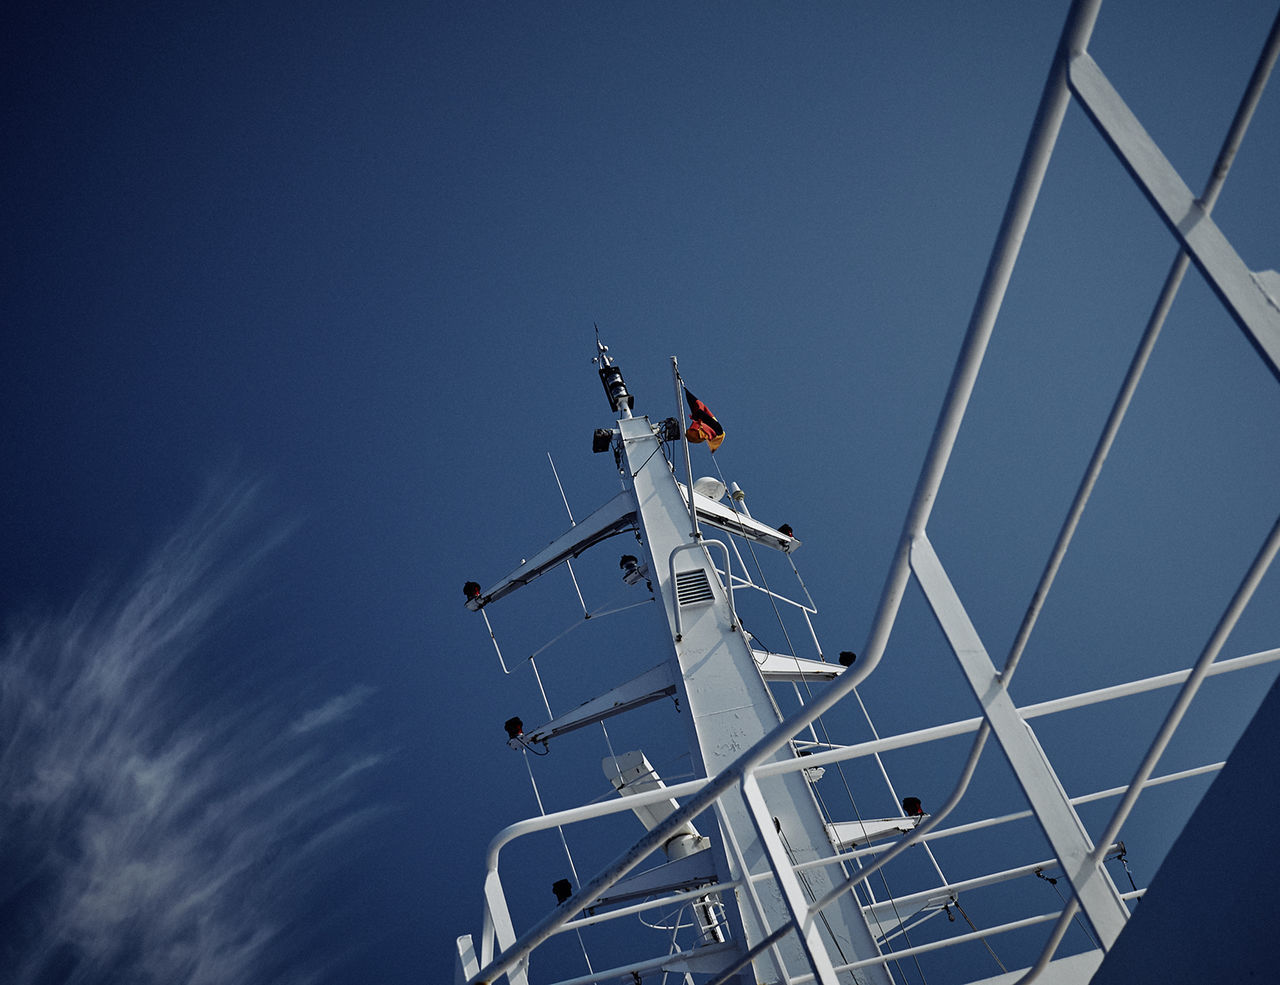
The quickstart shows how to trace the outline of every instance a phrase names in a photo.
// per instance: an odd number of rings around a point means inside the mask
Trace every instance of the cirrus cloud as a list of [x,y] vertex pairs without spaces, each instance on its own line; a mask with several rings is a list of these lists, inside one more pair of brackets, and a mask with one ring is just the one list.
[[211,983],[308,980],[300,909],[307,890],[332,870],[333,849],[378,811],[355,803],[358,787],[380,760],[378,754],[334,755],[325,746],[325,732],[355,712],[372,690],[359,684],[291,720],[263,695],[216,674],[217,687],[208,685],[210,662],[229,659],[219,651],[218,633],[229,624],[228,603],[283,533],[264,534],[257,523],[256,490],[248,484],[211,498],[149,559],[139,575],[114,591],[100,585],[58,617],[29,621],[7,631],[0,656],[0,844],[7,876],[0,894],[0,981],[16,984],[117,982]]

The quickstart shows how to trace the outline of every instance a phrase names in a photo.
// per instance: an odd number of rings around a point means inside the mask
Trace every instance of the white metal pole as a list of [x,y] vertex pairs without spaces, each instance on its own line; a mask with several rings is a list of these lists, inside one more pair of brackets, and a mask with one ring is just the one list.
[[686,470],[686,485],[690,518],[692,526],[692,536],[698,541],[701,537],[694,500],[692,472],[688,438],[686,432],[686,421],[684,409],[684,395],[682,381],[679,374],[677,357],[673,355],[671,361],[676,401],[679,418],[680,438]]

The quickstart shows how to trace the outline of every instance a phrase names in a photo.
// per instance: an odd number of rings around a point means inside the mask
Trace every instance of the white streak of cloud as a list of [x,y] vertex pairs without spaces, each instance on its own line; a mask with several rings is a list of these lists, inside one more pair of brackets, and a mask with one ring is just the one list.
[[372,688],[365,686],[356,686],[347,692],[331,699],[297,719],[290,727],[291,732],[296,735],[307,733],[334,723],[345,718],[365,700],[373,692]]
[[300,901],[317,871],[315,845],[332,846],[369,814],[354,805],[356,785],[378,758],[334,759],[318,746],[319,730],[352,714],[371,690],[357,686],[290,723],[242,695],[215,692],[193,702],[192,692],[229,598],[275,538],[248,539],[254,490],[244,488],[208,505],[155,555],[137,580],[113,598],[101,590],[59,617],[9,631],[0,654],[0,846],[6,876],[0,892],[0,981],[14,985],[132,981],[197,985],[305,980],[295,969],[305,943],[290,930]]

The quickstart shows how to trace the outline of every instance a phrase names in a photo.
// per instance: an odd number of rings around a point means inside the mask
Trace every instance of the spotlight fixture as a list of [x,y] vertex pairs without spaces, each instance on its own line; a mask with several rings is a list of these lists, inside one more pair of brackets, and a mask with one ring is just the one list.
[[635,585],[647,578],[647,566],[641,564],[636,556],[627,554],[620,557],[620,566],[624,582],[629,585]]

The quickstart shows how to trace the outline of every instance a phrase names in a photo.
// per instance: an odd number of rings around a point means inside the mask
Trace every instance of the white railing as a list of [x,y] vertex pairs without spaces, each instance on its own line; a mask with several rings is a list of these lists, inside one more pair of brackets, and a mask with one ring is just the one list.
[[[732,786],[721,777],[694,780],[524,820],[508,826],[492,840],[487,854],[485,928],[481,943],[481,964],[491,966],[472,981],[490,981],[519,964],[537,945],[558,934],[602,924],[707,896],[706,886],[589,915],[578,915],[689,819],[712,806],[707,791]],[[670,818],[648,834],[537,927],[516,939],[513,929],[503,934],[500,929],[511,925],[498,867],[502,850],[517,839],[545,831],[630,812],[636,807],[667,802],[673,799],[686,800],[677,823]],[[796,872],[869,858],[876,860],[808,908],[813,914],[913,845],[942,838],[955,837],[1030,818],[1032,811],[1017,812],[945,828],[939,826],[964,793],[964,781],[942,807],[894,845],[857,849],[794,865]],[[983,718],[970,718],[756,767],[750,773],[759,778],[866,758],[887,752],[921,746],[982,731]],[[1020,711],[1026,720],[1063,713],[1185,683],[1193,671],[1185,670],[1029,705]],[[899,904],[981,888],[1054,866],[1056,859],[1045,860],[897,897]],[[1063,911],[984,928],[980,935],[966,934],[873,958],[869,963],[885,962],[1061,918]],[[1207,671],[1213,676],[1265,666],[1280,661],[1280,647],[1218,662]],[[1224,765],[1219,761],[1161,776],[1147,776],[1137,786],[1144,789],[1214,772]],[[1089,793],[1070,799],[1076,805],[1125,795],[1129,785]],[[755,873],[746,880],[751,885],[776,878],[773,872]],[[709,888],[729,892],[743,883],[728,883]],[[673,958],[666,954],[653,957],[654,968]],[[1098,839],[1105,855],[1112,842]],[[502,949],[501,960],[494,962],[495,945]],[[640,964],[630,963],[625,970],[640,970]]]
[[[685,824],[737,789],[752,795],[757,778],[839,762],[967,733],[977,733],[955,788],[942,807],[889,850],[885,850],[819,901],[792,906],[793,919],[744,952],[742,942],[698,948],[677,957],[692,967],[703,957],[719,963],[711,984],[722,982],[788,933],[804,933],[820,909],[918,842],[1036,815],[1053,842],[1072,845],[1056,859],[1073,891],[1062,910],[844,965],[814,960],[814,976],[791,980],[833,982],[837,973],[1040,923],[1056,921],[1039,958],[1021,981],[1029,981],[1050,962],[1067,928],[1081,909],[1107,946],[1127,914],[1122,897],[1099,867],[1140,793],[1150,786],[1214,769],[1219,763],[1165,777],[1152,777],[1153,767],[1206,677],[1274,661],[1280,649],[1218,663],[1218,652],[1280,546],[1280,521],[1273,527],[1192,669],[1017,709],[1008,698],[1008,686],[1188,264],[1196,264],[1271,370],[1280,379],[1280,315],[1208,216],[1280,48],[1280,17],[1269,36],[1203,195],[1194,199],[1086,52],[1101,0],[1078,0],[1071,8],[957,362],[861,659],[821,694],[715,776],[513,824],[495,839],[489,851],[484,934],[472,983],[490,982],[505,973],[522,980],[526,959],[532,950],[555,934],[707,894],[705,888],[588,917],[576,917]],[[1181,249],[1162,292],[1002,670],[995,670],[927,538],[928,522],[1068,106],[1077,99],[1166,223]],[[913,577],[920,584],[977,694],[984,716],[768,765],[765,760],[848,696],[872,673],[884,655],[905,592]],[[1072,830],[1073,804],[1036,769],[1037,744],[1025,729],[1027,719],[1174,684],[1183,686],[1130,785],[1088,796],[1120,796],[1120,804],[1095,844]],[[516,938],[498,874],[498,854],[512,839],[558,825],[580,823],[676,796],[685,802],[546,917]],[[1033,809],[947,830],[938,826],[961,800],[988,737],[994,733],[1011,757]],[[646,968],[665,968],[675,959],[667,955],[569,981],[576,985]],[[740,887],[751,906],[757,880],[794,881],[794,868],[781,869],[772,854],[773,873],[749,877]],[[770,819],[754,818],[768,848]],[[805,865],[845,863],[848,855]],[[1070,857],[1079,844],[1088,846],[1084,858]]]

